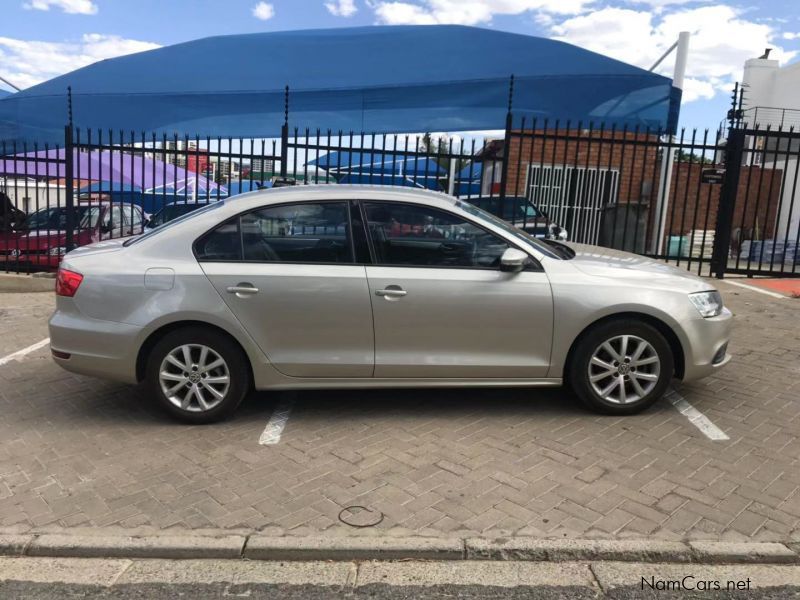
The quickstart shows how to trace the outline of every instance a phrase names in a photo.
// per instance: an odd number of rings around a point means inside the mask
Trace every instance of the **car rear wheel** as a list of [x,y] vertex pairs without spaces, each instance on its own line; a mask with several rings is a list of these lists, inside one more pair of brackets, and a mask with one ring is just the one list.
[[146,380],[148,386],[160,405],[176,418],[185,422],[198,424],[215,422],[228,417],[238,406],[249,388],[249,373],[244,355],[238,346],[225,336],[215,331],[192,327],[170,332],[155,345],[148,359]]
[[670,347],[663,335],[654,327],[641,321],[621,319],[604,323],[591,330],[579,340],[568,366],[568,383],[584,404],[593,410],[608,414],[622,415],[635,414],[650,406],[664,395],[674,374],[674,361]]

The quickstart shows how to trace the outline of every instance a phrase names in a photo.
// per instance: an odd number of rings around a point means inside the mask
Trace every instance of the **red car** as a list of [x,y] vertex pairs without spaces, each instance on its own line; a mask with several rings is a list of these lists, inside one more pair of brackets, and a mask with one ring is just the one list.
[[[66,252],[66,229],[67,211],[65,207],[48,207],[30,214],[16,231],[0,238],[0,263],[5,262],[8,268],[15,268],[21,270],[55,270]],[[93,200],[85,203],[79,202],[75,208],[73,243],[76,247],[107,239],[123,237],[141,233],[143,228],[143,213],[139,206]]]

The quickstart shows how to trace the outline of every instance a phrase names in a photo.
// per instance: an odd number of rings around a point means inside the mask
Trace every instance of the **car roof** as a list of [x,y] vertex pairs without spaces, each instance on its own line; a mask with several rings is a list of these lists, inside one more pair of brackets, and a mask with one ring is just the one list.
[[226,199],[226,204],[241,210],[266,202],[270,203],[289,202],[303,200],[333,200],[366,199],[428,203],[440,203],[452,206],[459,200],[445,193],[421,189],[375,185],[353,184],[299,184],[299,185],[265,189],[250,192]]
[[201,197],[196,198],[198,199],[187,199],[175,200],[167,203],[161,208],[165,208],[171,206],[177,206],[188,205],[192,206],[196,205],[198,206],[202,206],[226,199],[224,198],[220,198],[218,199],[213,197],[209,198]]

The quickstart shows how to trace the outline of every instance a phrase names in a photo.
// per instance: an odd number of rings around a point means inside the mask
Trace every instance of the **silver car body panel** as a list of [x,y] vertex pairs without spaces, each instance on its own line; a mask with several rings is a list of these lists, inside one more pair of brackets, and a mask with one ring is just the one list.
[[[688,293],[715,289],[709,282],[659,262],[636,255],[600,248],[567,244],[577,252],[572,261],[553,258],[488,221],[480,224],[530,255],[542,268],[513,274],[489,269],[424,268],[366,265],[304,265],[277,263],[198,263],[191,248],[196,239],[225,219],[263,206],[286,202],[330,200],[373,200],[418,203],[447,210],[473,222],[475,217],[460,209],[451,196],[424,191],[343,185],[286,187],[240,195],[124,248],[120,239],[82,247],[66,255],[62,266],[86,275],[75,298],[59,297],[50,324],[52,349],[71,355],[69,359],[54,358],[58,364],[74,372],[128,382],[138,381],[137,356],[148,338],[166,326],[194,322],[207,323],[228,333],[241,345],[251,364],[256,389],[446,386],[559,386],[570,347],[583,330],[600,319],[622,313],[640,313],[662,322],[674,332],[685,357],[684,381],[704,376],[728,362],[712,365],[713,356],[728,339],[732,314],[726,310],[718,317],[703,319],[689,300]],[[226,289],[247,282],[260,289],[258,294],[242,297]],[[375,292],[396,285],[408,293],[402,297],[377,296]],[[163,276],[170,271],[171,287],[163,284]]]

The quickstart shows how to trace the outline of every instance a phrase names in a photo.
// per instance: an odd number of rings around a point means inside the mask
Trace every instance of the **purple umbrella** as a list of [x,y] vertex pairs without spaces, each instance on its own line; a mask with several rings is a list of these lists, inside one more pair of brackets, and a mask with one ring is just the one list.
[[[201,195],[213,193],[228,194],[225,189],[206,177],[173,164],[150,158],[118,151],[98,150],[79,152],[76,148],[73,152],[73,177],[80,180],[103,181],[140,188],[145,193],[159,193]],[[66,151],[62,148],[23,153],[0,158],[0,176],[62,178],[66,177]]]

